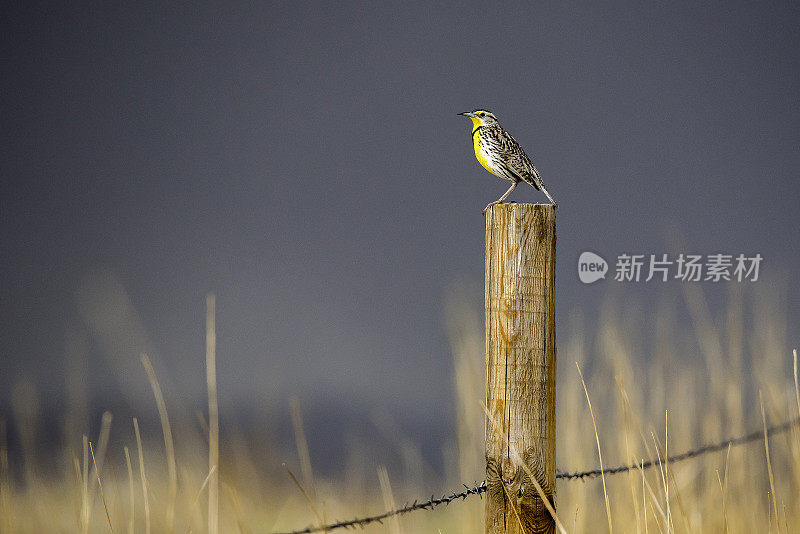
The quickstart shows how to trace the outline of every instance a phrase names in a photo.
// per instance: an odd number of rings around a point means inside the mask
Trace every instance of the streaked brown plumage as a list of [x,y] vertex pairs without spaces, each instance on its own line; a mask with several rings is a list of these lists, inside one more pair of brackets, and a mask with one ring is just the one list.
[[484,211],[494,204],[503,202],[519,182],[524,182],[541,191],[545,194],[554,206],[558,206],[543,184],[538,171],[522,148],[512,136],[502,128],[496,117],[489,110],[477,109],[472,112],[459,113],[472,119],[474,127],[472,133],[474,148],[477,159],[489,172],[512,183],[511,187],[497,200],[487,205]]

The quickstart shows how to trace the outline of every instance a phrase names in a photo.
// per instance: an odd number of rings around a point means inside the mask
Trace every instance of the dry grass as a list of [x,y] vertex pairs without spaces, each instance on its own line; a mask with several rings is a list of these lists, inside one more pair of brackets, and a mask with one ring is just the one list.
[[[5,422],[0,419],[0,528],[3,533],[84,532],[138,532],[265,532],[303,527],[329,519],[364,515],[483,478],[483,332],[479,294],[455,291],[446,302],[446,322],[453,349],[456,434],[443,452],[445,477],[431,477],[415,436],[400,434],[391,414],[373,414],[377,440],[393,434],[400,468],[384,467],[369,454],[370,446],[355,439],[342,461],[345,476],[329,480],[312,471],[299,402],[292,402],[295,447],[282,449],[268,434],[262,442],[250,443],[232,426],[220,434],[216,411],[214,304],[211,296],[207,312],[207,356],[211,417],[192,427],[169,422],[177,410],[163,395],[151,362],[145,358],[140,380],[150,381],[162,432],[134,420],[130,439],[109,439],[110,414],[90,450],[86,428],[72,428],[64,433],[79,441],[65,445],[65,474],[43,472],[35,467],[35,456],[47,453],[36,441],[36,396],[29,382],[16,388],[12,423],[22,450],[8,454]],[[610,298],[595,321],[576,313],[559,329],[558,466],[571,471],[596,467],[600,443],[604,465],[637,464],[773,424],[800,415],[796,364],[789,349],[780,296],[731,294],[725,310],[716,317],[696,286],[685,288],[682,303],[667,302],[657,314],[646,317],[634,303]],[[791,532],[800,519],[800,429],[692,460],[585,481],[558,481],[557,510],[568,532],[702,533]],[[422,511],[366,528],[366,532],[483,532],[483,500],[473,498],[433,511]],[[299,489],[280,467],[283,461],[300,468]],[[682,328],[677,318],[685,306],[694,329]],[[585,390],[577,373],[568,371],[575,361],[583,372]]]

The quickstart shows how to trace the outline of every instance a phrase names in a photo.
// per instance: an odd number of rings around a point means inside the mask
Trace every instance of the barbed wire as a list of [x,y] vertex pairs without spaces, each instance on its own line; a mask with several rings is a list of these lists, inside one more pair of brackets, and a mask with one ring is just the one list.
[[480,495],[486,491],[486,482],[477,483],[472,487],[464,485],[466,490],[437,498],[432,495],[428,500],[421,502],[415,501],[400,508],[395,510],[391,510],[378,515],[368,517],[337,522],[322,526],[311,526],[304,529],[281,534],[306,534],[331,530],[339,528],[363,527],[373,522],[382,523],[382,520],[394,516],[405,514],[416,510],[431,509],[442,504],[446,505],[455,500],[460,499],[464,499],[471,494]]
[[[572,473],[557,471],[556,478],[571,480],[599,477],[601,474],[610,475],[621,473],[640,468],[645,469],[667,463],[674,463],[689,459],[709,453],[724,450],[729,446],[736,446],[741,445],[764,438],[764,430],[762,429],[737,438],[733,438],[714,444],[708,444],[664,459],[648,460],[641,464],[625,465],[601,470],[597,469]],[[795,419],[776,425],[767,428],[767,435],[779,434],[787,431],[794,426],[800,424],[800,417]]]
[[[556,478],[566,480],[582,480],[594,478],[602,475],[612,475],[630,471],[636,469],[646,469],[668,463],[674,463],[697,457],[706,454],[749,443],[764,438],[765,431],[761,429],[736,438],[732,438],[713,444],[707,444],[691,450],[663,459],[648,460],[640,464],[624,465],[601,470],[597,469],[570,473],[556,470]],[[336,529],[362,527],[375,522],[380,523],[385,519],[419,510],[432,509],[442,504],[447,505],[459,499],[464,500],[471,495],[480,495],[486,492],[486,481],[470,486],[464,485],[465,490],[444,495],[438,498],[433,495],[429,499],[420,502],[416,500],[412,503],[406,503],[403,507],[376,515],[337,522],[320,526],[310,526],[302,529],[277,534],[309,534],[317,532],[324,532]],[[766,429],[767,436],[784,433],[800,423],[800,417],[775,425],[771,426]]]

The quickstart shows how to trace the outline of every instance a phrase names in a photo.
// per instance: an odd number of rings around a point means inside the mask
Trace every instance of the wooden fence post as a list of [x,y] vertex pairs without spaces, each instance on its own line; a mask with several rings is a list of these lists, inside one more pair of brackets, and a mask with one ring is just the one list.
[[515,204],[492,205],[486,213],[485,303],[486,323],[486,424],[485,437],[487,494],[485,533],[490,534],[555,532],[555,523],[522,465],[526,464],[555,509],[555,396],[556,374],[555,275],[556,234],[555,208],[549,205]]

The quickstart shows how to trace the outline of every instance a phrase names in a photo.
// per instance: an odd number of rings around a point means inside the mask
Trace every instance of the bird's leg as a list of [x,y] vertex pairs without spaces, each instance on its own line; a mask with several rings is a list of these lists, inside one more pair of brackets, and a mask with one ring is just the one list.
[[491,206],[496,204],[501,203],[506,199],[515,188],[517,186],[518,182],[513,182],[510,188],[497,200],[490,203],[484,208],[483,212],[485,213],[488,209]]
[[540,188],[543,193],[547,196],[553,206],[557,209],[558,205],[554,200],[552,196],[549,193],[544,187],[543,185],[540,185]]

